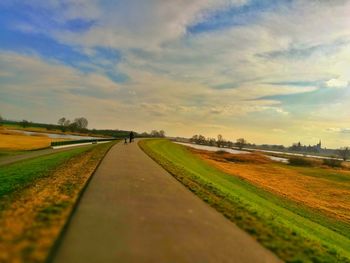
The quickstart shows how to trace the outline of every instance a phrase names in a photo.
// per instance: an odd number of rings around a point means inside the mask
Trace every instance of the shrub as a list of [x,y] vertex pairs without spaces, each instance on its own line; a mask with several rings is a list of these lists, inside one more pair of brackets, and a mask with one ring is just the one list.
[[314,163],[310,160],[305,158],[299,157],[292,157],[290,158],[289,159],[289,163],[290,165],[301,166],[312,166],[313,164]]
[[323,164],[328,166],[331,167],[342,167],[342,162],[341,160],[333,159],[323,159]]
[[215,152],[218,154],[226,154],[229,153],[223,150],[219,150]]

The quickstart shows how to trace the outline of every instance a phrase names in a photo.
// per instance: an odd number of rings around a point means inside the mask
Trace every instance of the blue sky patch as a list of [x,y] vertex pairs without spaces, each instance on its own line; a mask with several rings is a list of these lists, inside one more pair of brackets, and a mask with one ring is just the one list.
[[187,28],[187,32],[194,34],[210,31],[218,30],[227,28],[235,26],[239,26],[254,23],[258,20],[260,15],[273,9],[277,9],[280,5],[285,4],[283,5],[293,2],[290,0],[273,1],[269,0],[252,0],[247,3],[241,6],[233,6],[227,9],[220,9],[219,11],[215,11],[206,15],[205,19],[195,24],[191,25]]

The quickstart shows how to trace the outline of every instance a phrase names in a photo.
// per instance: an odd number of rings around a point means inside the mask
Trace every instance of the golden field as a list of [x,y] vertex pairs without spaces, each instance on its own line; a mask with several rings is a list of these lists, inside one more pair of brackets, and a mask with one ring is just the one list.
[[58,139],[55,139],[50,138],[47,136],[43,135],[31,136],[23,134],[18,132],[10,131],[4,128],[3,128],[1,129],[0,130],[0,150],[20,151],[23,150],[32,150],[49,147],[51,142]]
[[346,168],[331,168],[320,165],[313,167],[309,167],[295,166],[274,162],[269,159],[264,155],[255,153],[251,154],[235,154],[216,152],[211,152],[191,149],[192,152],[199,156],[207,162],[228,174],[239,177],[250,182],[255,185],[275,194],[319,211],[328,216],[344,222],[350,223],[350,171]]

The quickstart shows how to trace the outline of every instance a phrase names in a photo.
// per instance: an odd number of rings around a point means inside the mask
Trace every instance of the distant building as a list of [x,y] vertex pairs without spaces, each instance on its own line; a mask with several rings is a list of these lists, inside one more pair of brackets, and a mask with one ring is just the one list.
[[293,151],[308,152],[312,152],[317,153],[321,151],[322,151],[322,144],[321,139],[318,144],[314,145],[302,145],[301,142],[295,143],[290,147],[288,148]]

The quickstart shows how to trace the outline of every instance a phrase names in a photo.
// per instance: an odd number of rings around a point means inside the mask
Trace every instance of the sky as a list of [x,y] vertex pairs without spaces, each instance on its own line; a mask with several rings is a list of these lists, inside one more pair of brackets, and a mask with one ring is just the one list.
[[132,130],[140,132],[163,128],[169,136],[191,136],[198,133],[212,138],[221,133],[225,139],[233,140],[242,137],[253,143],[283,144],[288,145],[300,141],[305,144],[316,144],[321,139],[325,147],[333,148],[350,145],[350,44],[350,0],[283,0],[277,1],[257,0],[111,0],[0,0],[0,115],[9,119],[54,123],[61,117],[72,119],[83,116],[89,120],[89,127]]

